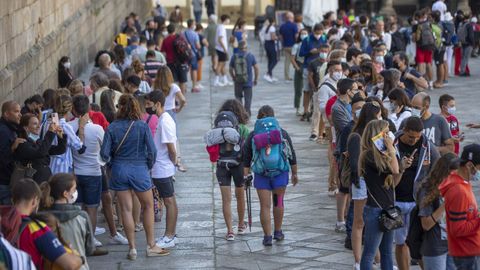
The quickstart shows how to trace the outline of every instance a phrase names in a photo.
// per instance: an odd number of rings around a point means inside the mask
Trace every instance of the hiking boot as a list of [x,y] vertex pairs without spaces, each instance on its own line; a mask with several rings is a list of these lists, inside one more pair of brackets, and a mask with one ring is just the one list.
[[153,246],[155,247],[147,247],[146,254],[147,257],[155,257],[166,256],[170,254],[170,252],[166,249],[162,248],[157,245]]
[[352,250],[352,245],[351,238],[347,236],[345,239],[344,246],[346,249],[351,250]]
[[122,235],[118,232],[117,232],[115,236],[110,236],[110,239],[109,244],[114,245],[128,245],[128,240]]
[[268,235],[264,236],[263,242],[262,242],[264,246],[272,246],[272,236],[270,235],[266,236]]
[[284,240],[285,236],[282,231],[282,230],[278,231],[274,231],[274,235],[273,238],[278,241],[280,241]]
[[130,249],[127,255],[127,259],[130,260],[135,261],[137,258],[137,250],[135,249]]

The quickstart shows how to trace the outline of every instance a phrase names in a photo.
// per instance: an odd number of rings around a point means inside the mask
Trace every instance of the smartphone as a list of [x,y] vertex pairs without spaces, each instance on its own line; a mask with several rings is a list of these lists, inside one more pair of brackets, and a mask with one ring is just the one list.
[[55,113],[55,112],[51,114],[51,119],[52,123],[55,123],[58,127],[59,123],[59,118],[58,113]]
[[414,150],[410,156],[409,157],[409,158],[413,158],[416,153],[418,149],[414,149]]

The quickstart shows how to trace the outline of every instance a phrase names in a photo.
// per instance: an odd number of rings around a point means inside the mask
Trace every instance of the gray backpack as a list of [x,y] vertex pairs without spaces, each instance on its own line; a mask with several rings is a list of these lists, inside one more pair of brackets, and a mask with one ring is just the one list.
[[249,54],[250,53],[247,53],[243,55],[235,54],[234,57],[234,64],[235,78],[235,82],[240,84],[249,82],[248,81],[248,75],[247,58]]

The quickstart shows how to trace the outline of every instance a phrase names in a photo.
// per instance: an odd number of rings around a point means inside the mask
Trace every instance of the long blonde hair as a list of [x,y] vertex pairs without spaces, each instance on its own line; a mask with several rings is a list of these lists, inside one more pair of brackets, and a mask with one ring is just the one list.
[[361,142],[361,151],[359,161],[359,175],[364,177],[367,158],[369,153],[373,154],[373,160],[368,161],[375,163],[379,173],[389,173],[384,182],[384,187],[388,189],[394,185],[393,181],[393,177],[391,173],[391,168],[390,164],[391,158],[390,156],[384,154],[377,149],[372,140],[373,137],[382,132],[389,127],[389,122],[382,120],[372,120],[366,126],[362,135]]
[[168,96],[170,92],[171,87],[174,82],[173,74],[172,73],[168,66],[164,65],[163,65],[158,68],[155,80],[154,79],[153,86],[154,90],[161,90],[165,96]]

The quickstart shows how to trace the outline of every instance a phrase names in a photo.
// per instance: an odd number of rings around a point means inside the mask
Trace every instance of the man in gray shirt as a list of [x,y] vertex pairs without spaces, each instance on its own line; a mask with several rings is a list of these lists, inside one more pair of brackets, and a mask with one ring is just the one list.
[[351,106],[350,102],[352,97],[353,97],[356,86],[355,81],[347,78],[339,80],[337,84],[338,98],[334,104],[332,108],[332,120],[335,130],[337,139],[340,135],[340,134],[345,127],[352,121]]
[[450,130],[449,126],[444,117],[440,115],[431,113],[430,110],[431,99],[429,95],[423,92],[422,92],[415,95],[412,100],[412,116],[416,116],[421,118],[425,127],[423,132],[429,140],[433,142],[433,143],[441,154],[444,154],[448,152],[454,152],[454,142]]

